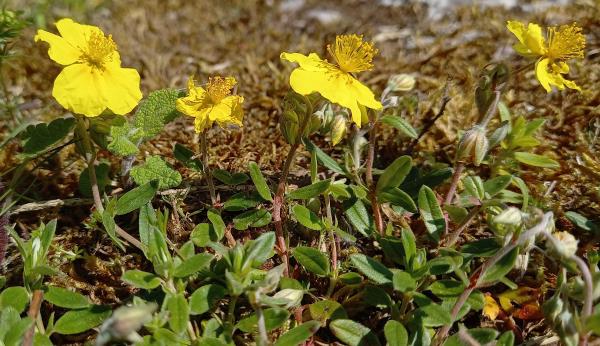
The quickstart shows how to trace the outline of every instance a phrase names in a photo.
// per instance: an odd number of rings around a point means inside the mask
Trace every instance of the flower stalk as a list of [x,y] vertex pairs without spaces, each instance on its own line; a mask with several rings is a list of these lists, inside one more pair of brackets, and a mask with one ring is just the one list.
[[217,202],[216,193],[213,179],[212,175],[212,171],[210,167],[208,149],[207,140],[207,136],[208,128],[202,132],[200,137],[201,141],[201,147],[204,172],[208,187],[211,199],[211,205],[214,207]]

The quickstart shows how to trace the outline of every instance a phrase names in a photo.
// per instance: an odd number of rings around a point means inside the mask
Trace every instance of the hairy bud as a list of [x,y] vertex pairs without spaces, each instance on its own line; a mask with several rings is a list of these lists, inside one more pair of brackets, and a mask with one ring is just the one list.
[[488,151],[489,143],[486,134],[485,128],[477,125],[475,126],[463,134],[463,135],[459,142],[457,152],[457,160],[469,161],[473,162],[476,166],[480,165]]

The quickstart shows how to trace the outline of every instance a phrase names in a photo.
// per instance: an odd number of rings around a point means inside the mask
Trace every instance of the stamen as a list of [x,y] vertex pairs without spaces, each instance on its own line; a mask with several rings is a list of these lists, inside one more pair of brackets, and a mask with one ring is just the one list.
[[97,68],[103,69],[106,62],[112,60],[112,55],[118,49],[115,43],[112,39],[112,35],[106,36],[101,32],[94,31],[89,38],[87,42],[89,46],[84,51],[81,58],[90,65]]
[[326,46],[329,53],[330,53],[341,70],[348,73],[365,71],[373,68],[372,59],[377,54],[378,50],[373,47],[373,43],[363,41],[362,35],[338,35],[336,39],[334,47],[330,45]]
[[218,103],[224,98],[230,94],[232,89],[237,82],[234,77],[227,77],[225,78],[218,76],[214,77],[209,77],[209,80],[207,84],[207,92],[209,96],[213,103]]
[[584,49],[586,44],[585,37],[582,32],[582,28],[573,23],[569,25],[563,25],[559,27],[548,27],[548,39],[549,43],[548,56],[553,59],[562,60],[566,60],[574,58],[584,58]]

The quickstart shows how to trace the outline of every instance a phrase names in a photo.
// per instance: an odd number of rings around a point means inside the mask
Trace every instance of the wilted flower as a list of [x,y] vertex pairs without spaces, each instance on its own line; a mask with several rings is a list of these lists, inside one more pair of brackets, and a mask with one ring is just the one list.
[[338,35],[334,45],[328,45],[328,51],[333,58],[335,63],[331,63],[322,59],[317,54],[312,53],[307,56],[299,53],[282,53],[280,58],[301,65],[290,74],[290,84],[294,91],[302,95],[307,95],[317,92],[330,101],[350,109],[353,121],[360,127],[363,119],[366,118],[366,107],[373,109],[381,109],[383,105],[375,99],[373,92],[354,77],[353,73],[371,70],[373,66],[372,59],[377,52],[371,43],[363,42],[362,36],[354,35]]
[[547,243],[548,247],[552,249],[555,253],[564,258],[568,258],[572,256],[576,253],[577,249],[578,242],[573,235],[568,232],[560,231],[547,235],[553,237],[554,241],[549,240]]
[[231,95],[231,91],[237,82],[234,77],[217,77],[210,77],[205,89],[199,86],[196,86],[192,76],[188,81],[188,95],[177,100],[176,107],[178,111],[189,116],[195,117],[195,132],[200,133],[212,126],[215,120],[221,128],[231,124],[242,126],[243,113],[242,106],[244,100],[243,96]]
[[486,136],[485,128],[481,126],[475,125],[474,127],[464,133],[459,142],[457,152],[457,160],[470,159],[477,167],[483,160],[488,150],[489,142]]
[[507,21],[507,27],[517,38],[520,42],[514,45],[514,49],[520,54],[529,57],[534,57],[538,58],[536,65],[536,75],[542,86],[549,92],[552,90],[551,86],[554,85],[563,90],[565,86],[572,89],[581,90],[573,81],[564,79],[562,75],[569,73],[569,67],[566,62],[572,58],[584,58],[585,38],[581,28],[574,23],[557,27],[549,27],[547,30],[547,43],[542,34],[542,30],[540,26],[533,23],[526,24],[516,21]]
[[61,106],[75,113],[91,117],[98,116],[107,108],[116,114],[122,115],[131,111],[138,103],[142,97],[139,74],[135,69],[127,68],[121,68],[121,62],[117,47],[111,35],[106,36],[99,27],[79,24],[70,19],[61,19],[55,24],[61,36],[42,30],[38,30],[34,41],[44,41],[50,45],[48,52],[50,58],[65,67],[55,80],[52,94]]
[[390,92],[409,91],[413,89],[416,82],[415,78],[413,76],[406,74],[396,74],[389,78],[386,89],[390,91]]

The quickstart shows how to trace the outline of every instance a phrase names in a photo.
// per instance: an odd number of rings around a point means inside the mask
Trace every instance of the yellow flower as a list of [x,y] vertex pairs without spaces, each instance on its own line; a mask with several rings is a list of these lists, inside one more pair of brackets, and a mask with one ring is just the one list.
[[177,110],[182,113],[190,116],[195,117],[195,131],[199,133],[212,126],[215,121],[222,127],[231,124],[242,126],[243,113],[242,106],[244,100],[243,96],[231,95],[231,91],[237,82],[233,77],[210,77],[205,89],[200,86],[196,87],[192,76],[188,81],[188,95],[177,100],[176,105]]
[[111,35],[106,36],[99,27],[79,24],[70,19],[61,19],[55,24],[61,36],[42,30],[38,30],[34,41],[43,41],[49,44],[48,53],[51,59],[65,67],[55,80],[52,95],[63,107],[75,113],[91,117],[98,116],[107,108],[116,114],[122,115],[131,111],[138,103],[142,97],[139,74],[135,69],[127,68],[121,68],[120,56]]
[[507,21],[507,27],[517,38],[520,42],[514,45],[514,49],[520,54],[529,57],[534,57],[538,58],[536,65],[536,77],[548,93],[552,90],[552,85],[557,86],[561,91],[566,87],[571,89],[582,90],[574,82],[566,79],[561,75],[569,73],[569,67],[566,62],[572,58],[584,58],[585,37],[582,33],[582,29],[574,23],[569,25],[564,25],[557,27],[549,27],[547,30],[547,43],[543,36],[541,26],[530,22],[526,27],[523,23],[516,21]]
[[382,109],[381,103],[375,99],[373,92],[354,77],[353,73],[371,70],[373,66],[372,59],[377,52],[371,43],[363,42],[362,36],[354,35],[338,35],[334,45],[328,45],[327,49],[334,60],[335,64],[322,59],[317,54],[312,53],[307,56],[299,53],[281,53],[281,59],[298,63],[299,67],[293,70],[290,76],[290,84],[293,90],[299,94],[306,95],[317,92],[330,101],[350,109],[353,121],[360,127],[362,120],[366,118],[366,107],[373,109]]

